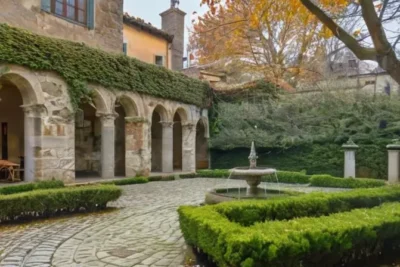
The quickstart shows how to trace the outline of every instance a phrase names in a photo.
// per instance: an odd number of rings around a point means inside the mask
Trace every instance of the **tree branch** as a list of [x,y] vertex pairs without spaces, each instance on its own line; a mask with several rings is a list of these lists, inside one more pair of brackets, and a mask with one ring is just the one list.
[[377,53],[375,49],[362,47],[354,37],[348,33],[341,27],[338,25],[322,10],[310,0],[300,0],[304,6],[320,20],[324,25],[330,29],[332,33],[348,47],[360,60],[376,60]]
[[382,9],[379,16],[379,20],[382,21],[383,17],[387,7],[389,0],[384,0]]

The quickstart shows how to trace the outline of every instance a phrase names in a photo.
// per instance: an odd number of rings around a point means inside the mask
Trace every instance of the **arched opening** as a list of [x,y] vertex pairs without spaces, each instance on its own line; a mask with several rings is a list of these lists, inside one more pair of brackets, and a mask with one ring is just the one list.
[[96,116],[96,108],[91,104],[85,103],[80,105],[76,113],[75,124],[75,161],[76,177],[95,177],[100,176],[101,168],[101,123],[100,118]]
[[120,106],[116,105],[115,111],[118,115],[116,119],[115,120],[115,176],[125,177],[126,175],[126,141],[125,120],[126,114],[123,106],[119,105]]
[[[13,163],[20,164],[20,169],[24,169],[25,146],[24,123],[24,112],[21,107],[23,104],[23,98],[18,86],[3,76],[0,80],[0,132],[1,130],[0,139],[0,160],[6,160]],[[7,179],[9,174],[7,171],[0,171],[0,179]],[[15,174],[22,179],[24,178],[24,172]]]
[[173,123],[174,121],[173,128],[173,166],[174,170],[179,171],[183,170],[182,169],[182,154],[183,150],[182,149],[183,145],[182,132],[182,120],[180,115],[177,111],[174,116]]
[[162,139],[163,135],[162,130],[163,132],[161,121],[162,123],[162,116],[163,112],[162,108],[158,107],[153,111],[152,117],[151,128],[151,157],[152,155],[151,164],[151,171],[154,172],[161,172],[162,170]]
[[203,120],[201,119],[197,122],[196,129],[196,169],[206,169],[209,167],[208,146],[208,142],[206,136],[206,126]]

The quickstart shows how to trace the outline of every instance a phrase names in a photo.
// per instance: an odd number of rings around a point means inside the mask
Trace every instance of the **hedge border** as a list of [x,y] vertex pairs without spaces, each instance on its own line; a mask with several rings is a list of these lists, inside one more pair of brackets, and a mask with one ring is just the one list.
[[313,175],[310,179],[310,185],[313,186],[320,187],[343,188],[369,188],[385,186],[386,182],[382,180],[367,178],[343,178],[335,177],[328,175]]

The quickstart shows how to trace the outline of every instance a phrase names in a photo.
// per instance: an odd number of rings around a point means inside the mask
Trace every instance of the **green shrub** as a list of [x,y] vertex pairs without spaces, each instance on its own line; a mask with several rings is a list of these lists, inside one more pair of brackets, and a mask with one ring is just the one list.
[[0,195],[6,195],[18,193],[26,192],[34,190],[43,189],[60,188],[64,187],[64,183],[62,181],[56,180],[52,180],[48,181],[41,181],[33,183],[30,183],[12,186],[1,187],[0,190]]
[[273,175],[269,175],[265,176],[262,178],[264,182],[277,183],[277,182],[282,183],[304,184],[306,184],[310,183],[310,178],[311,176],[301,172],[277,171],[277,176]]
[[154,176],[148,177],[149,182],[164,181],[171,181],[175,180],[175,176],[173,175],[167,175],[165,176]]
[[[73,106],[77,107],[82,98],[88,98],[90,94],[87,84],[88,82],[101,85],[110,90],[131,91],[195,105],[201,107],[209,106],[211,90],[207,83],[188,77],[182,73],[176,72],[126,56],[113,54],[97,49],[89,47],[81,43],[46,37],[0,23],[0,62],[21,65],[35,70],[48,71],[54,71],[64,78],[68,85],[69,93]],[[100,67],[99,62],[103,62]]]
[[121,186],[123,185],[140,184],[148,183],[149,182],[148,178],[144,177],[136,177],[132,178],[128,178],[117,180],[109,181],[101,183],[104,184],[112,184]]
[[400,186],[387,187],[364,189],[360,189],[337,193],[325,193],[317,192],[289,198],[264,200],[253,200],[232,202],[222,203],[214,206],[214,209],[225,216],[231,221],[247,226],[258,222],[278,220],[289,220],[298,217],[316,217],[350,210],[360,208],[368,208],[377,206],[385,202],[389,202],[400,201]]
[[198,170],[197,173],[197,177],[212,178],[227,178],[231,175],[230,174],[229,170],[217,169],[213,170]]
[[385,186],[386,185],[385,181],[376,179],[360,178],[341,178],[333,177],[329,175],[313,175],[310,180],[310,185],[313,186],[323,187],[344,188],[368,188]]
[[184,174],[180,175],[180,178],[183,179],[196,178],[197,176],[197,174],[195,173],[191,173],[189,174]]
[[116,186],[110,185],[102,185],[98,186],[86,186],[55,189],[37,190],[23,193],[8,195],[0,195],[0,222],[9,220],[13,220],[26,217],[34,217],[49,216],[64,212],[76,212],[82,209],[86,211],[92,211],[105,208],[108,202],[117,200],[121,195],[122,190]]
[[181,229],[187,243],[200,249],[211,257],[220,267],[296,266],[331,266],[340,262],[347,263],[362,256],[380,253],[386,241],[394,240],[400,237],[400,204],[390,203],[370,209],[357,209],[347,212],[316,218],[297,218],[287,221],[276,221],[261,223],[248,227],[238,225],[216,211],[213,206],[197,207],[180,207],[178,211]]

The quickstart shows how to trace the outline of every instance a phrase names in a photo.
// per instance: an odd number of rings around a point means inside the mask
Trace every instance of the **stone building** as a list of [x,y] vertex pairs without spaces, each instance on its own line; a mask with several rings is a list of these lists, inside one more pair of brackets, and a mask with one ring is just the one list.
[[[64,76],[48,67],[41,67],[42,61],[37,64],[14,64],[14,60],[24,62],[25,55],[18,55],[19,48],[13,49],[13,57],[5,54],[1,47],[2,38],[1,31],[8,28],[4,24],[23,29],[41,36],[49,36],[86,44],[85,45],[113,53],[109,57],[116,57],[123,62],[123,0],[78,0],[74,1],[60,0],[16,0],[14,1],[2,1],[0,16],[0,123],[2,130],[0,141],[0,158],[18,163],[23,161],[24,177],[25,181],[42,180],[55,178],[68,182],[74,182],[76,177],[88,176],[110,178],[117,176],[130,177],[137,175],[147,175],[151,172],[171,173],[175,171],[192,172],[201,164],[203,158],[207,158],[207,138],[209,137],[207,108],[190,101],[179,101],[179,95],[175,99],[158,97],[150,93],[145,93],[133,90],[119,90],[97,83],[87,83],[93,99],[75,109],[69,92],[71,85]],[[186,79],[166,70],[161,74],[165,76],[165,82],[173,91],[177,79]],[[58,55],[45,51],[39,51],[40,56],[54,60]],[[101,68],[102,62],[94,62],[93,68]],[[190,84],[200,83],[195,80],[189,82],[185,81],[190,92]],[[80,49],[79,44],[67,43],[74,49]],[[39,46],[40,42],[28,44],[32,47]],[[97,54],[96,50],[92,49],[90,53]],[[147,68],[144,63],[139,67]]]

